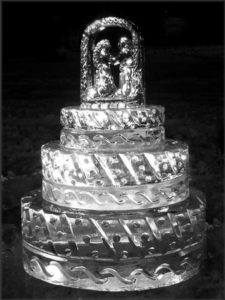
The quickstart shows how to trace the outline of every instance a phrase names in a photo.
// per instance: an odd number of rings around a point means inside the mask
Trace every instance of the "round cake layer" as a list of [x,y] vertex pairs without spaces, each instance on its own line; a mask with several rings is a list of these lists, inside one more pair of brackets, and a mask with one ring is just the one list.
[[60,138],[60,142],[62,146],[69,148],[78,149],[88,148],[95,149],[123,148],[127,149],[142,146],[155,146],[159,144],[165,140],[165,130],[163,126],[160,127],[147,129],[145,128],[121,130],[104,131],[104,130],[95,131],[91,131],[70,129],[65,128],[61,130]]
[[163,125],[165,118],[165,111],[164,107],[160,106],[150,106],[148,107],[127,108],[123,109],[104,109],[106,110],[98,109],[82,109],[75,107],[67,107],[62,109],[60,118],[62,126],[66,128],[82,129],[91,131],[96,130],[120,130],[124,129],[147,128],[155,128]]
[[153,213],[148,210],[142,212],[138,211],[131,213],[130,211],[117,213],[113,211],[105,213],[98,212],[94,213],[89,212],[87,207],[86,212],[77,210],[73,215],[63,213],[59,214],[45,211],[42,207],[42,199],[40,190],[22,197],[22,233],[24,241],[36,249],[41,249],[51,254],[61,257],[79,257],[83,259],[95,258],[116,260],[120,259],[129,258],[147,257],[151,258],[170,253],[175,253],[181,250],[185,253],[188,252],[190,247],[195,247],[204,240],[206,227],[205,218],[205,202],[200,193],[196,192],[192,193],[190,197],[186,208],[182,207],[170,212]]
[[169,286],[188,280],[199,272],[204,256],[203,248],[194,248],[187,254],[180,250],[178,253],[174,253],[153,258],[141,259],[130,261],[126,259],[123,261],[104,261],[94,257],[91,261],[79,259],[62,258],[52,254],[50,255],[44,251],[36,249],[24,242],[23,253],[23,262],[25,271],[30,275],[38,279],[40,279],[49,283],[74,288],[79,288],[91,290],[118,292],[129,291],[135,291],[151,289]]
[[42,185],[42,196],[45,201],[46,199],[45,207],[49,209],[53,203],[57,206],[58,211],[63,208],[66,210],[86,209],[93,210],[108,211],[113,210],[117,211],[132,210],[153,209],[157,208],[162,209],[168,208],[184,201],[189,197],[189,184],[187,176],[182,176],[166,182],[128,187],[121,187],[118,189],[117,187],[101,188],[80,188],[57,184],[43,180]]
[[95,187],[100,186],[104,187],[111,186],[130,186],[167,181],[180,176],[187,174],[188,164],[188,146],[182,143],[170,140],[166,140],[166,142],[161,144],[157,149],[149,149],[149,147],[137,147],[137,149],[128,151],[107,150],[95,151],[91,149],[76,150],[70,149],[60,146],[59,142],[51,142],[42,146],[41,152],[43,176],[45,180],[55,183],[79,187]]

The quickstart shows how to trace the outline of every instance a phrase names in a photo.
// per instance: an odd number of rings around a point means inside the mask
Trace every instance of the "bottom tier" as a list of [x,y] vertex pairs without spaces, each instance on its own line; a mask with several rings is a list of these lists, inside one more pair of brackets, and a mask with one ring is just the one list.
[[[137,211],[135,217],[127,212],[117,215],[110,213],[91,217],[90,212],[77,212],[78,216],[72,216],[44,211],[41,207],[42,199],[39,192],[31,193],[22,199],[24,266],[27,273],[36,278],[53,284],[77,288],[102,291],[134,291],[158,288],[173,285],[185,281],[198,273],[203,257],[206,225],[205,220],[205,201],[199,192],[191,190],[191,194],[186,206],[176,207],[174,211],[161,213],[147,211]],[[88,242],[83,236],[87,231],[91,234]],[[79,224],[77,218],[79,215]]]

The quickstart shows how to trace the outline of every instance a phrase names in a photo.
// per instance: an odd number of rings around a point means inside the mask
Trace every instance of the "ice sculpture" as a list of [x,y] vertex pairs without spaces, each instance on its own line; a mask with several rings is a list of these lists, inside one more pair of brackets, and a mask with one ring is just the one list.
[[[27,273],[34,277],[54,284],[77,288],[105,291],[135,291],[168,286],[187,280],[199,272],[202,259],[206,228],[205,217],[205,200],[200,192],[189,188],[188,171],[189,158],[188,147],[185,143],[165,139],[164,120],[164,108],[160,106],[145,106],[145,96],[143,80],[143,59],[141,39],[134,24],[118,17],[108,17],[96,21],[85,29],[81,43],[81,107],[66,107],[61,110],[61,123],[63,127],[60,136],[60,142],[51,142],[42,146],[41,153],[43,173],[42,191],[34,191],[22,198],[22,224],[24,267]],[[120,27],[127,31],[126,35],[118,36],[117,53],[112,53],[110,37],[98,40],[99,34],[109,27]],[[118,67],[117,81],[112,71],[112,67]]]

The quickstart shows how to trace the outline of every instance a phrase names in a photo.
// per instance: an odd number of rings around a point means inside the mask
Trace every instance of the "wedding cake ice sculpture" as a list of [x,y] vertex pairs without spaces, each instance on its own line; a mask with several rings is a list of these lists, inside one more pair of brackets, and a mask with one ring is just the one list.
[[[59,141],[48,143],[42,146],[41,153],[43,173],[42,191],[34,191],[22,198],[23,261],[26,272],[34,277],[53,284],[76,288],[104,291],[135,291],[162,287],[171,285],[187,280],[199,272],[203,254],[206,227],[205,218],[205,200],[201,193],[189,188],[188,168],[189,160],[188,145],[177,141],[165,139],[164,120],[164,107],[155,105],[145,106],[145,91],[143,83],[143,50],[141,46],[142,40],[133,23],[117,17],[107,17],[94,22],[85,29],[81,43],[81,107],[66,107],[61,110],[61,123],[63,127]],[[109,35],[99,38],[108,29],[113,30],[117,27],[125,33],[118,38],[114,53]]]

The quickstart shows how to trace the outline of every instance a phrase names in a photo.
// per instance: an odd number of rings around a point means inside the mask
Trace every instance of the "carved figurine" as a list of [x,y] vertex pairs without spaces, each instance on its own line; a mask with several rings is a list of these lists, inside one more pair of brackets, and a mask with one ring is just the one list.
[[[113,107],[127,105],[129,106],[132,103],[143,104],[145,100],[144,95],[143,77],[142,74],[143,67],[141,42],[141,38],[138,34],[136,26],[131,22],[115,17],[108,17],[92,23],[86,28],[81,41],[81,93],[82,107],[96,107],[99,100],[98,107]],[[111,54],[109,38],[96,41],[98,33],[101,32],[110,27],[119,27],[124,29],[128,32],[123,37],[119,36],[118,50],[119,54],[114,58]],[[119,65],[119,76],[113,71],[111,67]],[[115,78],[116,75],[120,78]]]
[[119,41],[118,45],[120,52],[118,56],[118,60],[120,61],[120,65],[119,86],[119,90],[117,91],[117,95],[127,96],[131,96],[130,95],[132,91],[132,86],[133,66],[133,56],[132,58],[133,51],[133,47],[132,42],[129,38],[125,37],[121,37]]
[[109,40],[105,39],[100,41],[99,41],[96,45],[93,52],[93,60],[94,66],[96,70],[94,78],[94,86],[96,91],[96,95],[97,97],[101,97],[110,96],[114,94],[116,90],[116,88],[113,77],[111,73],[111,64],[115,63],[115,58],[109,53],[111,46]]

